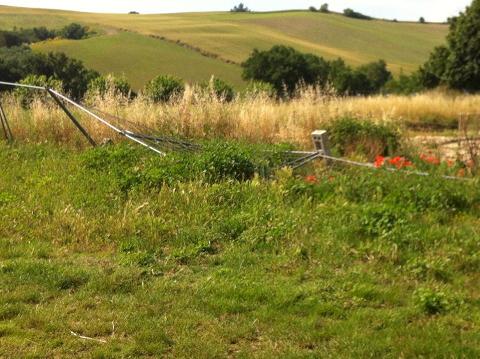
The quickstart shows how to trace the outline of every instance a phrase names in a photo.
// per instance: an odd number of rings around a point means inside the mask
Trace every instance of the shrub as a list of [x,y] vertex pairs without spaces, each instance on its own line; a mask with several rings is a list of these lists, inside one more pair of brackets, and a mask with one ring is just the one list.
[[275,46],[267,51],[260,51],[255,49],[249,58],[242,64],[243,70],[243,78],[247,80],[254,80],[269,83],[275,88],[278,96],[292,95],[295,91],[299,84],[310,85],[317,85],[321,87],[332,86],[339,94],[358,95],[367,95],[379,91],[385,84],[391,76],[384,60],[365,65],[355,70],[345,64],[344,60],[338,59],[330,62],[312,54],[304,54],[292,48],[283,46]]
[[106,94],[111,93],[114,95],[120,95],[126,97],[130,97],[132,93],[131,87],[130,85],[124,76],[120,77],[116,77],[112,74],[108,74],[110,75],[96,77],[95,79],[91,80],[88,86],[88,90],[89,94],[104,97]]
[[66,39],[78,40],[82,39],[86,37],[88,33],[87,28],[77,23],[71,23],[63,28],[60,32],[61,36]]
[[208,146],[200,156],[196,165],[199,171],[203,173],[208,181],[213,182],[227,179],[242,180],[247,180],[253,177],[255,170],[255,166],[249,154],[239,146],[226,143],[215,143]]
[[182,80],[173,76],[167,75],[160,75],[146,84],[143,94],[151,101],[156,103],[161,102],[167,102],[172,100],[182,95],[185,89],[185,86]]
[[260,81],[270,83],[275,89],[279,96],[286,94],[289,95],[293,93],[300,82],[304,82],[307,85],[326,82],[326,74],[328,74],[328,63],[323,59],[317,56],[304,54],[290,47],[282,46],[275,46],[267,51],[260,51],[255,49],[249,58],[242,65],[244,79]]
[[[43,75],[30,75],[20,81],[21,84],[37,86],[41,86],[53,89],[57,91],[61,91],[62,87],[62,82],[51,77],[47,77]],[[39,93],[34,91],[27,88],[15,88],[14,93],[20,100],[23,106],[29,106],[34,99],[39,95],[45,97],[45,92]]]
[[209,82],[205,82],[201,84],[201,88],[206,91],[208,91],[210,95],[216,98],[221,101],[230,102],[235,98],[235,92],[232,86],[220,79],[212,77]]
[[416,304],[419,308],[421,310],[427,314],[432,315],[445,313],[453,309],[457,306],[461,304],[461,301],[455,299],[447,295],[444,291],[440,291],[434,290],[427,288],[420,288],[414,292],[414,299]]
[[313,12],[317,12],[317,10],[314,6],[310,6],[309,9],[309,11]]
[[424,17],[420,17],[419,22],[423,24],[426,22]]
[[245,94],[249,97],[255,98],[256,97],[267,97],[271,98],[275,97],[276,92],[274,88],[271,84],[265,82],[259,81],[250,81],[245,91]]
[[342,156],[350,154],[363,154],[372,160],[375,156],[380,154],[387,155],[394,153],[400,146],[400,136],[398,132],[385,125],[378,124],[368,121],[362,121],[354,118],[346,117],[335,121],[327,128],[332,146],[333,151]]

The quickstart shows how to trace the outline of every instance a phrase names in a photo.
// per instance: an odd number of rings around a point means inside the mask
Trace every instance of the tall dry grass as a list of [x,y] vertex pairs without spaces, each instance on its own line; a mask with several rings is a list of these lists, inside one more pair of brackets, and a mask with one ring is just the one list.
[[[94,96],[87,100],[88,106],[130,120],[133,124],[112,120],[121,126],[147,132],[191,138],[216,138],[241,139],[254,142],[291,142],[306,147],[310,146],[309,134],[314,130],[324,127],[337,118],[345,116],[391,123],[400,128],[453,128],[461,117],[467,116],[478,119],[480,111],[480,95],[452,95],[434,92],[412,96],[382,96],[343,98],[327,95],[313,89],[303,90],[295,99],[288,101],[276,101],[267,97],[239,98],[230,103],[225,103],[188,87],[183,97],[169,104],[153,104],[141,97],[131,101],[111,94],[103,97]],[[27,109],[22,107],[19,99],[12,95],[3,95],[2,101],[15,137],[19,140],[35,142],[50,141],[82,146],[86,143],[67,117],[52,101],[45,98],[36,98]],[[80,121],[96,140],[115,137],[111,130],[81,112],[74,111]]]

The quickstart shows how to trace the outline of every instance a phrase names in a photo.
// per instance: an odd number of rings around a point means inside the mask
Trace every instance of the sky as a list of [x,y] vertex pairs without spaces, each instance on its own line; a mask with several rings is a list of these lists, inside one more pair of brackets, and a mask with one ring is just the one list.
[[[333,0],[268,0],[260,1],[238,0],[243,2],[254,11],[264,11],[294,9],[305,9],[312,5],[318,7],[325,2],[329,3],[331,10],[338,11],[348,8],[379,18],[406,20],[418,20],[421,15],[428,21],[444,21],[449,17],[456,15],[472,2],[469,0]],[[72,10],[95,12],[126,13],[130,11],[137,11],[141,13],[161,13],[184,12],[213,11],[227,11],[235,5],[237,1],[227,0],[175,0],[171,1],[153,0],[108,0],[104,1],[94,0],[40,0],[0,0],[0,5],[5,5]]]

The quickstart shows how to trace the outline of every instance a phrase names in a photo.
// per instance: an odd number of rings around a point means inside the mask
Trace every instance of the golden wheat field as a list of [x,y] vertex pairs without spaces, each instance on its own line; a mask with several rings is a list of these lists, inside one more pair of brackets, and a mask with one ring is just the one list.
[[[316,129],[320,129],[335,119],[347,116],[361,120],[366,119],[375,121],[392,123],[405,133],[430,133],[455,130],[459,120],[466,118],[476,121],[480,118],[480,95],[454,94],[435,92],[408,96],[339,97],[329,95],[313,89],[302,90],[295,99],[287,101],[277,101],[265,96],[247,97],[239,97],[230,104],[204,94],[192,87],[188,87],[183,96],[168,104],[152,104],[140,95],[133,101],[110,94],[105,96],[91,96],[86,102],[88,107],[122,118],[121,120],[106,116],[110,120],[127,129],[140,129],[144,132],[198,139],[211,138],[242,139],[247,141],[272,143],[289,142],[304,147],[310,146],[309,134]],[[84,145],[83,138],[58,106],[45,97],[36,97],[29,106],[23,106],[17,97],[11,94],[3,97],[2,102],[16,140],[31,142],[50,142],[72,144],[80,147]],[[99,141],[114,137],[111,130],[84,114],[73,111],[87,130]]]

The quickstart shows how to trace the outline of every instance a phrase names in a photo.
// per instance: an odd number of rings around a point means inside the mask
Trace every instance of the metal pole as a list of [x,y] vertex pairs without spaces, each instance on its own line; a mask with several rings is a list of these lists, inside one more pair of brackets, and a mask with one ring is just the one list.
[[163,156],[167,154],[163,152],[134,137],[132,132],[120,129],[111,124],[100,117],[94,113],[90,111],[81,105],[65,96],[59,93],[54,90],[51,90],[54,94],[73,105],[85,112],[94,118],[118,133],[130,139],[131,140],[136,142]]
[[6,139],[10,142],[14,141],[13,140],[13,135],[9,126],[7,118],[2,106],[1,101],[0,103],[0,119],[2,123],[2,127],[4,131]]
[[96,143],[91,137],[86,130],[82,127],[78,121],[73,115],[66,107],[57,97],[53,92],[51,89],[47,89],[47,91],[51,96],[54,100],[61,108],[75,125],[87,139],[92,146],[95,147]]

